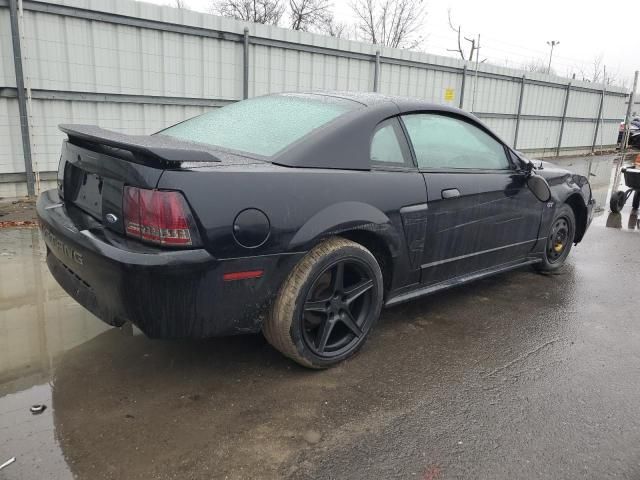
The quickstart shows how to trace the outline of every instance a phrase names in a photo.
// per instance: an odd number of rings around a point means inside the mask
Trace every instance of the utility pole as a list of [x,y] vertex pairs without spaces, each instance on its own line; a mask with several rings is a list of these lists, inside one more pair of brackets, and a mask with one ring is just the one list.
[[480,41],[480,35],[479,33],[477,39],[476,54],[475,71],[474,88],[472,100],[472,106],[471,111],[473,114],[475,107],[475,103],[478,84],[478,65],[479,61]]
[[555,46],[560,44],[560,41],[553,40],[551,41],[547,41],[546,43],[551,47],[550,49],[550,53],[548,67],[548,72],[546,73],[550,74],[551,66],[553,51]]
[[634,77],[633,89],[632,90],[629,97],[625,119],[624,130],[621,147],[621,153],[625,154],[629,136],[629,124],[635,96],[636,89],[638,83],[639,71],[636,71]]

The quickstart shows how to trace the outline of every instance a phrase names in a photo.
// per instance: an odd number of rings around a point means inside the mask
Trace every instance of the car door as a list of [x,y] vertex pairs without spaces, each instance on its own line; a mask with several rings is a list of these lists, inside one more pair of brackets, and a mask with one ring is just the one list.
[[419,169],[424,176],[427,189],[427,230],[421,265],[421,282],[426,285],[437,283],[497,266],[521,260],[530,252],[537,239],[543,205],[535,198],[526,185],[526,176],[512,161],[504,145],[480,125],[465,117],[447,113],[417,113],[404,115],[402,119],[413,149]]
[[[423,178],[413,162],[410,148],[398,117],[393,117],[380,123],[373,132],[370,148],[370,159],[372,171],[378,174],[383,174],[387,176],[403,176],[403,184],[417,192],[422,189],[421,193],[414,196],[413,201],[407,205],[399,204],[394,207],[395,212],[387,212],[390,217],[398,216],[401,224],[407,251],[407,263],[405,267],[398,270],[406,270],[406,278],[395,280],[402,285],[416,284],[420,283],[420,271],[424,248],[426,232],[427,198]],[[387,195],[398,196],[393,192],[386,192]],[[420,183],[422,188],[417,187],[416,182]]]

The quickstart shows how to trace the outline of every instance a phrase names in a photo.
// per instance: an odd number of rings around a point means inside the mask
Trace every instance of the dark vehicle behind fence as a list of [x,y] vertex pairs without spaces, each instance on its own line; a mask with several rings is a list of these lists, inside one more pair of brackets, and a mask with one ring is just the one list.
[[43,193],[37,203],[50,271],[71,296],[105,322],[117,326],[129,320],[151,338],[197,338],[262,331],[273,346],[302,365],[321,369],[349,357],[361,347],[384,306],[391,306],[456,285],[529,264],[540,270],[555,270],[563,264],[573,244],[581,241],[591,220],[593,203],[588,179],[544,162],[531,162],[513,150],[474,117],[460,110],[408,99],[371,94],[305,93],[267,96],[236,103],[186,121],[151,136],[131,136],[83,125],[61,125],[69,140],[63,141],[57,188]]
[[[629,130],[627,142],[627,146],[633,147],[640,148],[640,117],[635,117],[629,121]],[[620,147],[621,146],[625,132],[625,122],[621,122],[619,125],[617,143]]]

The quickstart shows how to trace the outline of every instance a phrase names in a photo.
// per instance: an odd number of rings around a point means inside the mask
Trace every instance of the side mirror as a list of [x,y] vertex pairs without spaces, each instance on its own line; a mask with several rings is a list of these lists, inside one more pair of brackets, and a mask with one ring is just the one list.
[[548,202],[551,197],[551,191],[548,183],[543,177],[538,175],[532,172],[527,180],[527,185],[536,198],[543,202]]
[[509,152],[509,155],[512,161],[515,165],[521,172],[525,173],[527,177],[529,176],[534,167],[532,162],[518,152],[512,149],[507,147]]
[[[512,150],[512,154],[518,161],[521,167],[521,172],[524,173],[528,187],[532,192],[536,198],[543,202],[548,202],[551,198],[551,191],[548,182],[541,176],[536,173],[533,162]],[[537,168],[542,169],[542,161],[541,165]]]
[[522,171],[527,175],[525,176],[529,177],[533,174],[532,173],[534,167],[533,162],[527,159],[521,158],[520,157],[520,161],[522,165]]

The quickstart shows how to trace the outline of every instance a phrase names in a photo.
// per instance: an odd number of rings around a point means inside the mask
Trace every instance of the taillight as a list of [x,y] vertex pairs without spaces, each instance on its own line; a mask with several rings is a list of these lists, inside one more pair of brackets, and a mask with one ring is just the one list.
[[196,245],[198,236],[192,216],[184,198],[180,192],[142,189],[135,187],[124,187],[123,207],[125,231],[128,236],[159,245],[180,247]]

